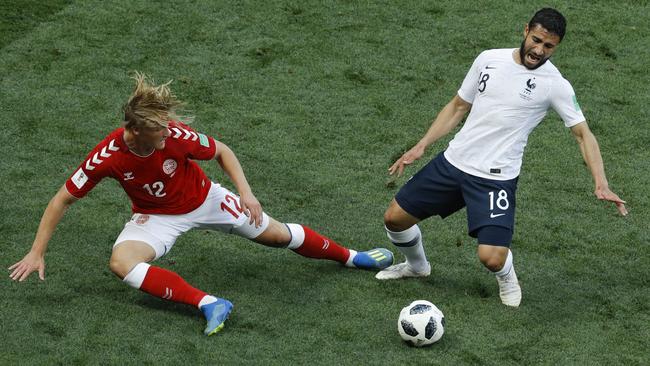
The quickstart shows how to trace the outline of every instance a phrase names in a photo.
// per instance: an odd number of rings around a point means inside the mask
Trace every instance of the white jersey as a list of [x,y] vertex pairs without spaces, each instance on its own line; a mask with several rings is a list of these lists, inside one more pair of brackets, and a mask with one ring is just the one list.
[[549,61],[537,69],[530,70],[516,63],[512,55],[519,49],[496,49],[483,51],[475,60],[458,92],[459,97],[473,105],[464,125],[451,141],[444,154],[447,160],[459,169],[469,174],[495,180],[508,180],[517,177],[520,172],[523,154],[529,134],[542,120],[551,106],[562,118],[566,127],[571,127],[585,120],[576,99],[574,91],[570,83],[564,79],[556,67]]

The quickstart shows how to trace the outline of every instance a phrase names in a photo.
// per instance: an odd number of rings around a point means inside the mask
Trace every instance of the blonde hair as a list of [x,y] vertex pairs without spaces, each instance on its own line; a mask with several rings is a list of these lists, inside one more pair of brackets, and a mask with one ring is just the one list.
[[179,101],[171,91],[169,87],[171,80],[166,83],[158,85],[146,75],[136,71],[132,77],[135,81],[135,86],[128,100],[123,106],[124,118],[124,127],[128,129],[154,128],[161,126],[166,127],[170,120],[178,120],[189,124],[193,118],[189,116],[181,116],[176,112],[185,104]]

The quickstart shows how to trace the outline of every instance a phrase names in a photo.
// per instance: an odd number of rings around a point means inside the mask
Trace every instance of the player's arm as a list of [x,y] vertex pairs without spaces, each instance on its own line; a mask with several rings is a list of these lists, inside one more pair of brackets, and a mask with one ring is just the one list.
[[451,132],[462,120],[466,114],[471,108],[472,104],[468,103],[456,94],[451,101],[440,111],[427,132],[417,144],[399,158],[389,169],[389,174],[394,174],[397,170],[398,176],[401,176],[405,166],[411,164],[423,155],[427,147],[436,142],[437,140]]
[[244,212],[250,219],[250,224],[254,223],[258,228],[262,223],[262,209],[261,205],[254,195],[247,181],[240,163],[233,151],[226,145],[216,140],[216,153],[215,158],[223,170],[234,184],[240,196],[241,207]]
[[595,194],[598,199],[603,200],[610,201],[616,204],[618,210],[621,215],[627,215],[627,211],[625,207],[625,202],[616,194],[609,189],[607,180],[604,169],[604,165],[597,140],[587,125],[586,120],[570,128],[580,147],[583,158],[590,170],[594,180],[595,186]]
[[53,233],[68,207],[79,200],[68,192],[64,184],[54,197],[50,201],[42,216],[34,242],[30,251],[22,260],[9,267],[11,272],[10,276],[13,280],[24,281],[33,271],[38,271],[40,280],[44,280],[45,270],[45,263],[44,258],[47,247]]

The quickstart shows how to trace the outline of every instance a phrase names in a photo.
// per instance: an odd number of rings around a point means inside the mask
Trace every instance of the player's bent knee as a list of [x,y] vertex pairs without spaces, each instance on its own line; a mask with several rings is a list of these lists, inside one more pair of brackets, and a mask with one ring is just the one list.
[[492,272],[496,272],[502,269],[506,261],[509,249],[507,247],[503,247],[484,244],[479,245],[478,253],[479,259],[483,264],[487,268]]
[[121,279],[123,279],[138,263],[152,261],[155,257],[155,252],[153,248],[144,242],[126,241],[127,242],[120,243],[114,246],[112,254],[109,261],[109,267],[111,271]]
[[121,279],[125,279],[123,278],[129,273],[133,266],[129,266],[128,263],[123,260],[120,259],[122,258],[117,258],[113,256],[112,255],[109,261],[109,267],[112,272]]
[[490,258],[481,259],[481,261],[484,265],[488,269],[493,272],[496,272],[502,269],[505,263],[505,260],[502,261],[500,258],[496,257],[488,257]]
[[387,228],[392,231],[403,231],[411,227],[420,221],[406,212],[405,212],[394,200],[384,214],[384,223]]

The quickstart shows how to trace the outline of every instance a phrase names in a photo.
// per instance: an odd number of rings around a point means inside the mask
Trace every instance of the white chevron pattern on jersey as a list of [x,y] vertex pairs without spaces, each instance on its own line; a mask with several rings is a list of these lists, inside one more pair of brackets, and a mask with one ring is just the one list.
[[179,138],[182,134],[185,141],[191,137],[191,141],[195,141],[199,138],[198,137],[197,133],[178,127],[173,127],[169,129],[172,130],[175,134],[171,137],[175,138]]
[[94,170],[96,167],[90,164],[92,163],[96,165],[101,164],[104,160],[100,159],[100,157],[105,159],[110,157],[113,154],[108,151],[118,151],[119,147],[115,146],[115,141],[114,139],[110,141],[108,145],[103,147],[100,151],[95,153],[92,158],[88,159],[85,163],[86,170]]

